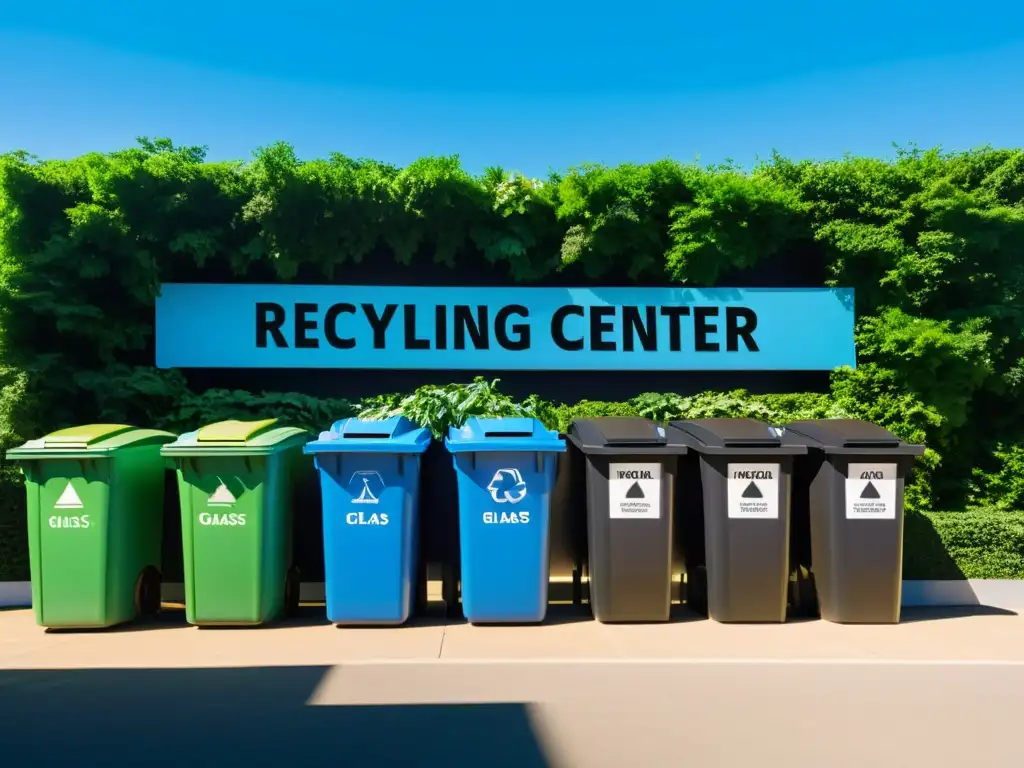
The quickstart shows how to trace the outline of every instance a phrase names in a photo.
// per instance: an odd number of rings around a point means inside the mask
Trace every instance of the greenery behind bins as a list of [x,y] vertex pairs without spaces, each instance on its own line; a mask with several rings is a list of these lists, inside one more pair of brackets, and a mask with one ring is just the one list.
[[[23,152],[0,155],[0,449],[73,423],[112,421],[182,430],[220,418],[274,416],[318,431],[345,414],[403,412],[438,432],[472,414],[530,414],[562,430],[574,416],[636,414],[657,418],[747,415],[779,423],[795,418],[854,416],[879,423],[907,440],[929,445],[908,487],[907,577],[1024,577],[1024,517],[1013,510],[1024,510],[1024,149],[986,149],[962,153],[903,149],[891,161],[869,158],[792,162],[776,155],[750,170],[664,161],[612,167],[588,164],[537,181],[494,167],[473,178],[454,157],[425,157],[404,168],[339,155],[301,162],[286,143],[260,149],[250,162],[206,162],[204,149],[143,138],[135,149],[43,162]],[[357,403],[317,398],[298,392],[192,391],[182,373],[153,368],[153,304],[161,281],[344,282],[353,269],[389,262],[393,276],[431,269],[446,275],[497,274],[505,284],[851,286],[856,290],[858,368],[833,371],[829,393],[710,392],[690,397],[638,391],[628,402],[550,403],[534,397],[516,403],[487,380],[421,388],[412,393],[385,394]],[[0,461],[0,579],[25,578],[24,505],[19,476]]]

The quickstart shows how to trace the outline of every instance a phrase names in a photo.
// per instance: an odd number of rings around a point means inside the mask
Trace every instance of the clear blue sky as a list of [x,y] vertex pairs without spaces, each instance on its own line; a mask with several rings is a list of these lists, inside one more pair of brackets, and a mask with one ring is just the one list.
[[692,3],[657,0],[610,4],[597,0],[403,2],[398,0],[143,2],[139,0],[9,0],[0,16],[0,150],[25,149],[44,158],[131,146],[136,135],[168,136],[177,143],[208,144],[213,159],[247,158],[258,145],[287,139],[304,158],[335,152],[404,164],[421,155],[458,153],[473,173],[492,163],[536,175],[582,162],[648,161],[667,156],[712,163],[731,158],[745,166],[776,149],[791,157],[838,157],[844,153],[890,155],[892,142],[961,149],[983,145],[1024,146],[1024,4],[1017,0],[966,3],[935,0]]

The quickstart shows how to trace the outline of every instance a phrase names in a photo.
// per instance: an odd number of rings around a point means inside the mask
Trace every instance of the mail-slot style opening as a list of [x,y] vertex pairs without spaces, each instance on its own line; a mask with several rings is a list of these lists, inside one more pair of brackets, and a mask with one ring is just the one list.
[[349,439],[353,438],[362,439],[387,439],[391,437],[391,433],[375,432],[349,432],[347,431],[342,434],[343,439]]
[[498,430],[492,431],[488,430],[484,432],[484,436],[488,438],[528,438],[533,436],[533,433],[529,431],[520,431]]
[[777,439],[766,439],[762,440],[752,439],[727,440],[723,441],[725,446],[731,448],[753,448],[776,447],[782,443]]
[[884,439],[856,439],[852,440],[843,440],[843,448],[877,448],[881,449],[888,448],[896,448],[900,446],[900,441],[897,439],[888,440]]

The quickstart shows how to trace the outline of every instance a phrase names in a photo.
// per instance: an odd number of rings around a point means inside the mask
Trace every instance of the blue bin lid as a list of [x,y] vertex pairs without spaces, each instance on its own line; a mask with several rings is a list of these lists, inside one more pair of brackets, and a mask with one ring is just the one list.
[[397,415],[381,420],[364,420],[356,418],[348,418],[335,422],[328,431],[321,432],[317,439],[305,444],[302,451],[307,454],[348,452],[369,453],[418,454],[425,452],[432,440],[428,429],[417,426],[404,416]]
[[461,428],[451,427],[445,442],[446,448],[452,453],[469,452],[528,451],[565,452],[565,442],[556,431],[548,430],[540,420],[532,418],[488,418],[470,417]]

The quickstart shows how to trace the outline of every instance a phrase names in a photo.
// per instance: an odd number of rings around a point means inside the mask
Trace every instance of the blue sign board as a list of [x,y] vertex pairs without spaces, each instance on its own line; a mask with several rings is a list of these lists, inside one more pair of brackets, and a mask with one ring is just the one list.
[[822,370],[855,365],[853,289],[531,288],[164,284],[156,305],[156,365],[162,368],[294,368],[513,370]]

